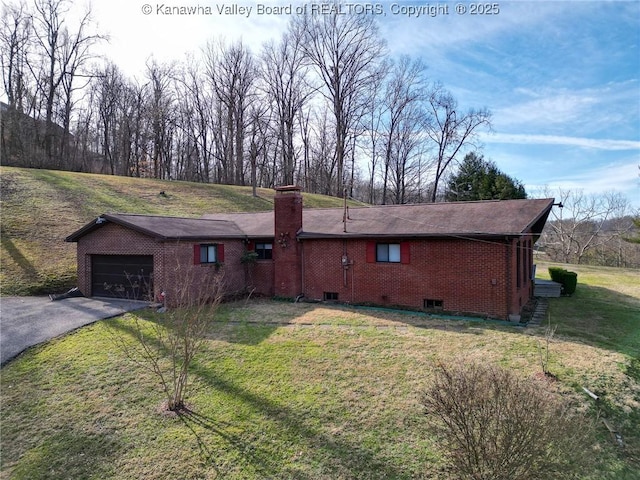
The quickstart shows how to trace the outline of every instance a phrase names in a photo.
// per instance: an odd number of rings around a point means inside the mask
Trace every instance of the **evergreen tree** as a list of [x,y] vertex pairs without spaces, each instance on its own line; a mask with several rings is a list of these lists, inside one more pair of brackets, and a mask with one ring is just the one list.
[[483,156],[471,151],[465,157],[456,174],[449,178],[445,195],[446,201],[464,201],[501,199],[521,199],[526,198],[525,188],[520,181],[511,177],[498,169],[494,162],[485,160]]

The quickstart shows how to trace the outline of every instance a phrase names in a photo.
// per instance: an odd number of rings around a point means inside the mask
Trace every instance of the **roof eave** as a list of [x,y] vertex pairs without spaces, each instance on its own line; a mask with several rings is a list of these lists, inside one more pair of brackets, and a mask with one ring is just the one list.
[[72,234],[65,238],[65,242],[77,242],[79,239],[95,230],[108,223],[116,224],[150,237],[157,241],[172,241],[222,239],[247,239],[246,235],[242,233],[232,234],[206,235],[201,234],[195,235],[163,235],[157,232],[147,229],[116,216],[109,214],[103,214],[87,224]]
[[70,235],[65,238],[65,242],[76,242],[82,237],[101,227],[106,221],[100,221],[100,218],[104,220],[104,216],[100,216],[90,222],[89,222],[79,229]]
[[223,239],[237,239],[244,240],[248,238],[246,235],[240,234],[221,234],[219,235],[200,235],[178,236],[167,236],[159,237],[157,238],[163,241],[192,241],[199,240],[203,241]]
[[[544,227],[547,219],[554,204],[555,200],[554,198],[549,198],[545,207],[525,228],[522,233],[530,232],[530,230],[534,233],[539,235]],[[535,225],[541,225],[540,229],[536,229],[541,231],[533,231]]]
[[357,238],[372,239],[389,238],[463,238],[493,238],[516,237],[522,236],[519,232],[514,233],[506,232],[495,233],[481,232],[436,233],[387,233],[383,234],[367,233],[354,233],[348,232],[336,234],[312,232],[303,232],[298,235],[298,239],[334,239]]

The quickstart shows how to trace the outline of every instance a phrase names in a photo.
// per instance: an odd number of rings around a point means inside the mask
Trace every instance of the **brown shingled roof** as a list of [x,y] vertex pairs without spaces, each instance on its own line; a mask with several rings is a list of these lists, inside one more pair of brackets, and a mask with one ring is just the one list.
[[342,209],[312,209],[304,211],[303,230],[298,237],[311,238],[341,236],[459,236],[500,236],[519,235],[535,225],[543,217],[542,227],[553,204],[553,199],[517,200],[438,203],[362,207],[350,208],[345,233]]
[[[406,205],[389,205],[349,208],[349,217],[347,221],[347,233],[344,232],[343,208],[311,209],[303,209],[303,229],[298,235],[301,238],[311,238],[371,236],[493,236],[520,235],[542,219],[541,229],[553,203],[554,199],[527,199],[523,200],[506,200],[418,204]],[[250,237],[274,237],[274,213],[270,211],[255,213],[207,214],[202,218],[226,220],[233,222]]]
[[129,214],[104,214],[69,236],[66,241],[73,242],[104,224],[108,222],[114,223],[162,240],[173,239],[233,238],[246,238],[244,232],[234,223],[230,221],[198,218],[187,218]]
[[[222,220],[232,222],[249,237],[257,238],[260,237],[274,237],[274,211],[264,211],[266,212],[240,213],[230,213],[208,214],[203,215],[202,219],[207,219]],[[304,210],[305,213],[309,210]]]
[[[506,200],[355,207],[350,208],[345,233],[342,208],[316,209],[303,209],[303,228],[298,234],[299,238],[366,237],[422,237],[445,236],[517,236],[530,230],[535,234],[540,234],[554,201],[553,199],[525,199],[521,200]],[[76,241],[105,222],[112,222],[160,239],[251,238],[269,238],[274,236],[274,211],[268,212],[208,214],[198,219],[126,214],[105,214],[68,237],[66,241]]]

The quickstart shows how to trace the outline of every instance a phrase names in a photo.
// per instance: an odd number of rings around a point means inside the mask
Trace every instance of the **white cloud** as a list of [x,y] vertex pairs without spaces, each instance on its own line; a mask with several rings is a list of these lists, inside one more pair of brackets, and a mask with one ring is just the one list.
[[589,88],[555,88],[549,87],[536,90],[521,87],[516,89],[510,98],[511,104],[496,108],[494,112],[494,121],[496,129],[500,131],[508,131],[521,130],[562,135],[569,133],[580,136],[609,136],[637,138],[640,131],[638,127],[638,82],[636,78],[628,81],[613,82]]
[[503,125],[524,125],[524,124],[549,126],[579,121],[595,106],[600,102],[597,98],[588,94],[566,93],[532,100],[501,109],[495,113],[497,121]]
[[532,196],[538,196],[546,187],[556,192],[559,188],[565,190],[580,190],[587,194],[600,194],[610,191],[615,191],[624,194],[634,208],[640,208],[640,179],[638,165],[638,158],[624,162],[605,165],[593,169],[580,171],[555,177],[544,184],[527,183],[525,187]]
[[499,13],[495,15],[456,15],[453,4],[449,5],[450,15],[440,15],[433,17],[424,16],[419,18],[402,15],[387,15],[382,18],[382,33],[387,37],[391,51],[400,54],[423,55],[426,59],[446,57],[459,48],[468,50],[470,44],[483,43],[509,33],[521,31],[537,25],[545,25],[548,18],[555,18],[571,8],[562,2],[516,2],[512,1],[499,4]]
[[572,146],[576,147],[594,149],[614,151],[615,150],[640,150],[640,141],[628,140],[602,139],[552,135],[524,134],[494,133],[496,134],[485,134],[482,139],[487,143],[516,144],[558,145]]

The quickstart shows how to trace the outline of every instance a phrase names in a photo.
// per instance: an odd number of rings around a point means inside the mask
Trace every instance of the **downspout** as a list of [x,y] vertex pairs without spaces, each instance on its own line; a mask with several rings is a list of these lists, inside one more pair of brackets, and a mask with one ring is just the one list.
[[304,246],[304,242],[299,239],[298,240],[300,243],[300,248],[301,252],[300,256],[301,260],[300,259],[301,281],[301,287],[300,298],[304,297],[305,293],[305,271],[304,267],[305,263]]
[[355,304],[355,260],[351,260],[351,273],[352,293],[352,304]]
[[342,257],[343,279],[343,287],[346,288],[348,287],[348,274],[351,269],[351,303],[354,303],[355,295],[355,285],[354,266],[355,262],[353,260],[349,260],[348,251],[348,239],[343,239],[343,253]]
[[511,285],[512,281],[511,274],[511,256],[512,242],[510,238],[506,236],[506,274],[505,289],[506,297],[506,310],[507,320],[509,317],[510,313]]
[[[343,238],[343,246],[342,261],[341,261],[343,272],[343,286],[344,288],[348,287],[348,261],[347,244],[347,240]],[[346,231],[346,209],[345,211],[345,233]],[[346,194],[346,188],[345,191]]]

